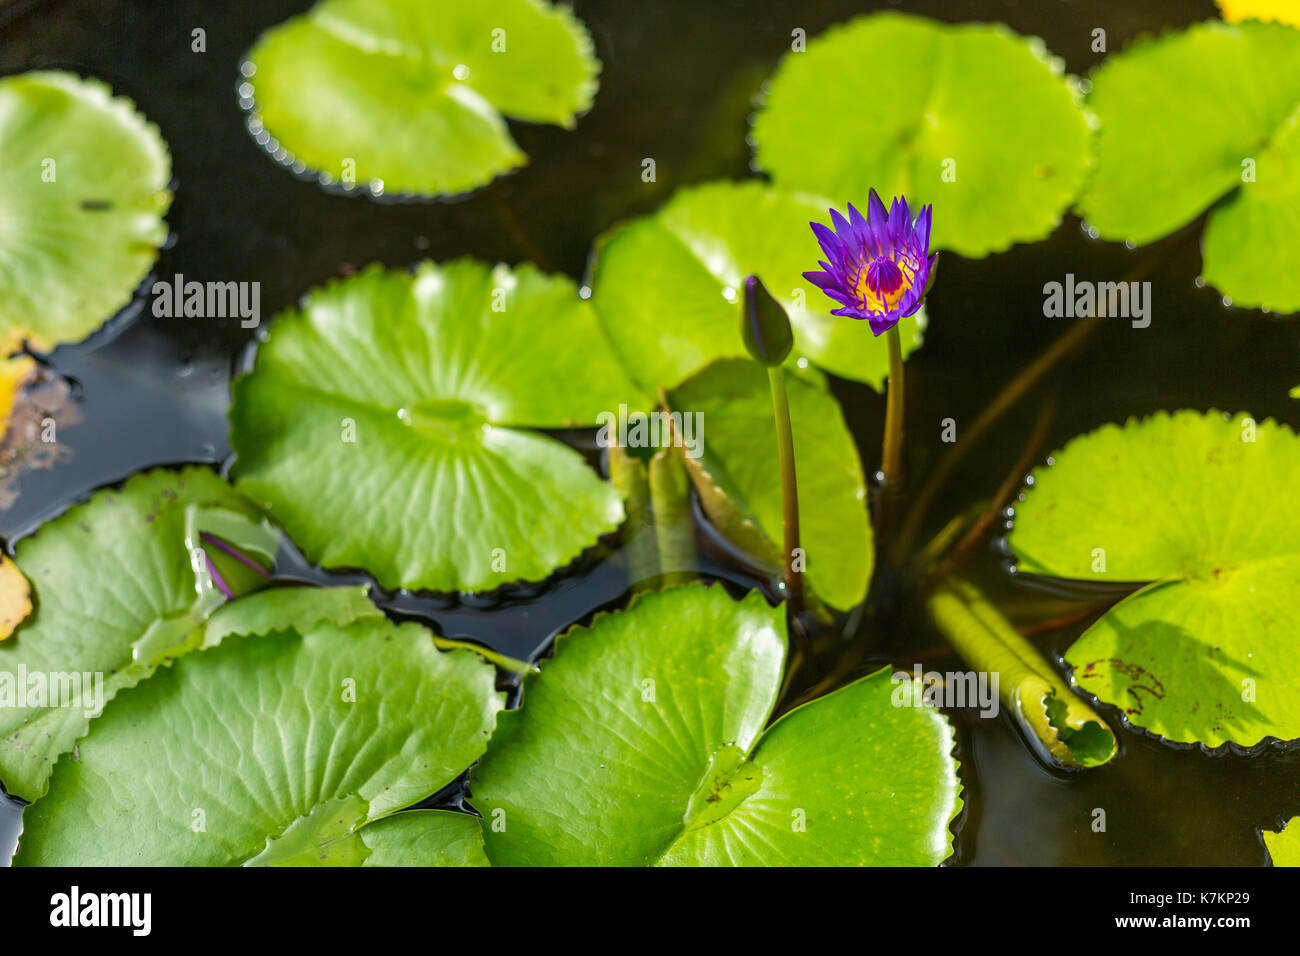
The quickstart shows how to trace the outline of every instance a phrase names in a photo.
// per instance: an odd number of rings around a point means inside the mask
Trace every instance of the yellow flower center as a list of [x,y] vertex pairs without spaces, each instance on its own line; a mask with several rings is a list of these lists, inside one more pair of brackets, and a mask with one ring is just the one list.
[[911,289],[915,278],[916,268],[907,255],[898,260],[882,255],[870,261],[863,259],[854,282],[855,298],[860,309],[883,313],[893,310],[906,293]]

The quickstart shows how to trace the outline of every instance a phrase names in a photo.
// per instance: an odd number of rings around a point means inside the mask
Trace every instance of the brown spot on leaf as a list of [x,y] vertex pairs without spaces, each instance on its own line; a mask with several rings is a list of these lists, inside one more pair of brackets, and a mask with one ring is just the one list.
[[1116,658],[1106,658],[1088,662],[1083,669],[1084,676],[1093,676],[1099,673],[1099,668],[1103,666],[1124,675],[1129,681],[1126,692],[1133,700],[1133,705],[1125,708],[1125,712],[1131,715],[1141,713],[1145,702],[1141,694],[1145,693],[1156,699],[1164,699],[1165,689],[1162,682],[1142,666]]

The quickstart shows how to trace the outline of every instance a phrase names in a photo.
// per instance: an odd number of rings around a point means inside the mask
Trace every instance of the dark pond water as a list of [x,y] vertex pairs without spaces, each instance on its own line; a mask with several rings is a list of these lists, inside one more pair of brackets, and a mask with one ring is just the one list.
[[[263,315],[271,315],[326,279],[374,260],[394,266],[461,255],[512,262],[530,259],[581,278],[592,238],[620,219],[650,211],[686,183],[747,176],[746,120],[753,96],[800,26],[810,34],[880,4],[825,0],[687,0],[576,2],[605,64],[596,105],[573,132],[524,125],[513,129],[532,165],[466,199],[450,203],[387,205],[331,194],[276,167],[248,137],[234,92],[241,56],[262,29],[310,6],[307,0],[263,0],[257,3],[48,0],[0,5],[0,73],[57,66],[104,78],[158,124],[173,153],[177,197],[168,219],[175,240],[155,266],[159,276],[261,282]],[[932,511],[937,521],[991,494],[1021,450],[1042,397],[1053,391],[1059,399],[1048,446],[1107,422],[1160,409],[1217,407],[1300,424],[1285,390],[1300,380],[1296,325],[1223,307],[1213,290],[1196,288],[1200,252],[1192,241],[1137,250],[1091,241],[1068,216],[1049,240],[976,262],[946,255],[931,298],[928,341],[908,364],[910,470],[923,475],[940,451],[940,420],[966,422],[1066,326],[1042,315],[1042,286],[1067,274],[1110,281],[1155,255],[1151,327],[1106,324],[969,455]],[[1066,775],[1044,770],[1007,722],[957,713],[967,808],[959,828],[957,862],[973,864],[1260,864],[1266,856],[1255,831],[1300,813],[1300,754],[1271,751],[1251,758],[1168,747],[1124,728],[1121,755],[1104,769]],[[229,454],[225,418],[229,370],[247,340],[237,321],[159,320],[145,311],[136,322],[118,322],[90,342],[55,351],[52,368],[76,382],[81,422],[59,430],[70,460],[21,479],[17,503],[0,514],[0,534],[11,543],[89,492],[151,465],[189,461],[223,463]],[[392,610],[424,617],[447,635],[468,636],[513,656],[529,656],[569,622],[623,599],[627,583],[618,567],[597,551],[544,587],[472,602],[399,596]],[[1211,0],[1080,2],[971,1],[892,4],[949,20],[1001,20],[1023,33],[1041,35],[1074,73],[1086,73],[1099,57],[1090,50],[1092,29],[1102,27],[1113,50],[1141,33],[1213,16]],[[923,620],[901,614],[872,639],[876,658],[943,669],[958,666]],[[864,387],[835,384],[868,462],[877,460],[884,400]],[[992,548],[972,565],[980,581],[1018,618],[1041,596],[1009,582]],[[19,809],[0,798],[0,848],[12,847]],[[1038,638],[1048,653],[1062,652],[1081,626]],[[722,560],[712,570],[744,585],[755,583]],[[190,53],[190,31],[206,29],[207,53]],[[658,183],[641,182],[641,160],[657,160]],[[1094,808],[1107,810],[1107,832],[1090,830]],[[287,559],[291,576],[315,573]]]

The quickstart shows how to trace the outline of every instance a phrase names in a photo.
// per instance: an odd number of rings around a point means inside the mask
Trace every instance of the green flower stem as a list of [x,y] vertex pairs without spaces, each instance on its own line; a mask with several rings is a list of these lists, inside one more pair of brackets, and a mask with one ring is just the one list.
[[539,671],[538,665],[523,660],[498,653],[483,645],[472,641],[452,639],[441,637],[435,635],[433,640],[436,647],[444,651],[463,649],[472,651],[508,673],[521,674]]
[[892,495],[896,491],[901,467],[901,454],[904,425],[904,375],[900,336],[896,324],[887,331],[890,356],[890,369],[887,390],[886,420],[882,452],[882,475],[886,494]]
[[1023,730],[1041,745],[1041,755],[1058,765],[1071,768],[1094,767],[1107,763],[1117,751],[1116,738],[1101,717],[1059,677],[1035,647],[1017,632],[1008,620],[969,582],[951,577],[928,599],[927,606],[933,620],[965,662],[978,672],[997,676],[999,697]]
[[800,548],[800,539],[797,483],[792,430],[783,367],[779,364],[767,368],[777,432],[778,453],[780,461],[783,512],[784,579],[787,602],[792,616],[801,610],[803,590],[802,572],[796,565],[796,554]]

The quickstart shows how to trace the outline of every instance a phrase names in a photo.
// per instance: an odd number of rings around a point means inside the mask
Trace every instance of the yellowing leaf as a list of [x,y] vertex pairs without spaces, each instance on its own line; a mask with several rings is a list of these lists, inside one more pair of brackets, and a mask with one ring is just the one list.
[[1270,21],[1300,26],[1300,7],[1292,0],[1217,0],[1223,19],[1228,22],[1234,23],[1249,19]]
[[30,585],[12,560],[7,557],[0,556],[0,642],[9,637],[30,614],[32,610]]
[[16,358],[0,361],[0,439],[6,433],[10,416],[23,386],[35,369],[35,362],[29,357],[21,356]]

